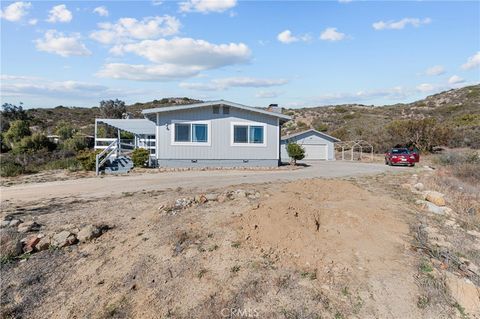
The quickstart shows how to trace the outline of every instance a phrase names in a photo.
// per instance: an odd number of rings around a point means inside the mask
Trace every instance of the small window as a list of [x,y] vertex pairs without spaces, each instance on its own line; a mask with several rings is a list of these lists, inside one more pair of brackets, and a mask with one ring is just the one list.
[[224,105],[222,109],[223,110],[223,114],[230,114],[230,108],[231,107],[227,106]]
[[244,126],[236,125],[234,127],[234,143],[248,143],[248,126]]
[[190,142],[191,140],[191,132],[190,134],[191,129],[191,125],[189,124],[182,124],[176,123],[175,126],[175,142]]
[[250,126],[249,142],[251,143],[258,144],[263,144],[263,126]]
[[195,142],[207,142],[208,140],[208,135],[207,137],[208,131],[207,124],[192,124],[192,141]]
[[219,106],[213,106],[213,114],[219,114],[220,113],[219,110]]

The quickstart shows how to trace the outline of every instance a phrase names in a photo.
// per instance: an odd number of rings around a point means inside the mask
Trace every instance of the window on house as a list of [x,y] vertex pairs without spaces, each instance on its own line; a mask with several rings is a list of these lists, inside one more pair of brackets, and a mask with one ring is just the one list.
[[220,113],[219,110],[219,106],[213,106],[213,114],[219,114]]
[[248,125],[234,125],[233,134],[233,144],[264,144],[264,126]]
[[248,143],[248,126],[244,126],[236,125],[234,127],[234,143]]
[[175,126],[175,142],[190,142],[191,140],[191,124],[184,124],[176,123]]
[[195,142],[207,142],[208,138],[207,134],[208,129],[207,124],[192,124],[192,141]]
[[231,107],[227,106],[224,105],[222,109],[223,110],[223,114],[230,114],[230,108]]
[[174,142],[200,143],[208,143],[208,124],[201,123],[195,124],[197,123],[175,123]]
[[249,136],[249,141],[250,143],[259,144],[263,144],[263,126],[251,126],[249,127],[250,131]]

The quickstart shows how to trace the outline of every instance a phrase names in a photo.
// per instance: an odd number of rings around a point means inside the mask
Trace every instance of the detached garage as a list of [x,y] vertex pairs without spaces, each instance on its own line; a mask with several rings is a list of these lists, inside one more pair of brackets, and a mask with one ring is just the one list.
[[313,129],[293,134],[289,136],[282,137],[281,142],[281,159],[284,161],[290,160],[286,149],[286,145],[291,142],[297,143],[305,149],[305,156],[304,160],[335,160],[335,152],[334,143],[340,141],[339,139]]

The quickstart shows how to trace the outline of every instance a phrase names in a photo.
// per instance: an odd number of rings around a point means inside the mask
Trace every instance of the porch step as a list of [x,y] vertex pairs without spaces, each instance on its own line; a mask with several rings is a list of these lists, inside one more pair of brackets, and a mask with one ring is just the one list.
[[104,173],[107,174],[122,174],[127,173],[134,167],[133,162],[130,157],[126,156],[121,156],[119,157],[106,163],[104,167]]

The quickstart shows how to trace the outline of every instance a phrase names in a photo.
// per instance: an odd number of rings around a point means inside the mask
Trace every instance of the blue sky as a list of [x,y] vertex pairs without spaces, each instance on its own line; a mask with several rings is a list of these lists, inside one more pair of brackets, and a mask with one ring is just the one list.
[[280,1],[186,0],[181,2],[167,1],[45,1],[1,2],[1,103],[24,103],[25,107],[96,106],[100,100],[118,98],[130,103],[149,101],[166,97],[190,97],[205,100],[224,99],[254,106],[265,106],[274,102],[286,107],[297,107],[347,103],[358,103],[379,105],[412,101],[437,92],[480,82],[480,2],[476,1],[335,1]]

